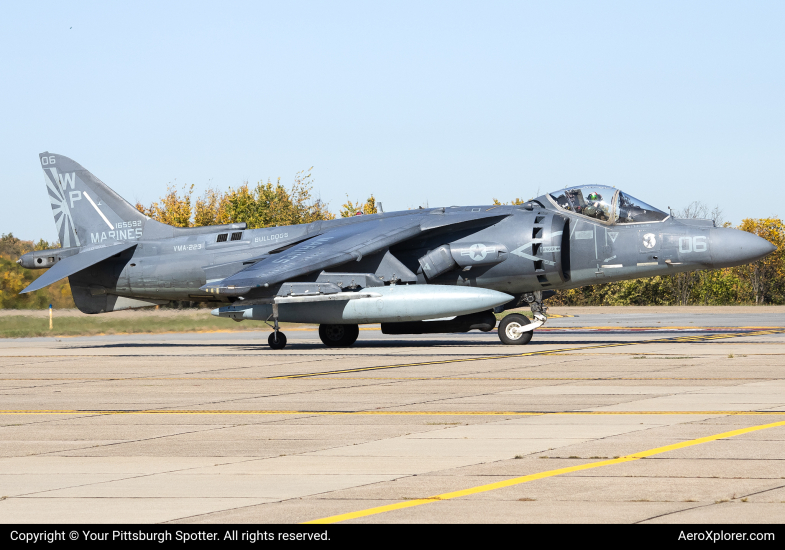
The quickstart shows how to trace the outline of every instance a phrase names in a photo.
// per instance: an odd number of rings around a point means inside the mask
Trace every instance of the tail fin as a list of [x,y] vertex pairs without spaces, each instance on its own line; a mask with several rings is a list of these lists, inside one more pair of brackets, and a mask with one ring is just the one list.
[[118,241],[136,240],[140,238],[147,218],[135,208],[83,167],[67,157],[46,152],[39,154],[41,164],[46,176],[46,183],[61,246],[65,247],[84,246],[101,243],[108,244]]

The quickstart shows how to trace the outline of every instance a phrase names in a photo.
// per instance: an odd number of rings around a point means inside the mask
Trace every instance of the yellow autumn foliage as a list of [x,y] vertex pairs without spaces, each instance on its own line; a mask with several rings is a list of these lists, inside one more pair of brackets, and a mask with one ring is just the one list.
[[374,196],[372,195],[364,202],[357,201],[356,203],[349,200],[347,194],[347,202],[343,204],[339,212],[341,217],[349,217],[366,214],[377,214],[378,210]]
[[18,293],[44,273],[44,270],[31,270],[23,268],[15,262],[23,254],[33,250],[43,250],[55,248],[59,248],[59,244],[51,243],[41,240],[36,243],[21,240],[10,234],[0,236],[0,309],[39,309],[48,308],[50,303],[56,308],[71,308],[75,307],[67,279],[59,281],[43,289],[24,295]]
[[335,219],[323,202],[312,197],[311,169],[297,173],[291,186],[287,188],[281,183],[280,178],[274,183],[270,180],[258,182],[253,188],[246,182],[236,189],[232,188],[225,192],[210,188],[201,196],[193,200],[193,186],[182,188],[182,193],[172,186],[168,188],[166,195],[148,207],[141,204],[136,205],[137,209],[153,219],[178,227],[191,227],[246,222],[249,229],[309,223],[316,220]]

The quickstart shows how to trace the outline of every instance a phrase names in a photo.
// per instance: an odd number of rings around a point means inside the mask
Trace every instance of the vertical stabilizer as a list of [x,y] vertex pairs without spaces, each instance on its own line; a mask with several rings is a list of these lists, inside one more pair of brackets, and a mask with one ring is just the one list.
[[65,156],[45,152],[38,155],[45,175],[47,188],[54,218],[60,241],[62,247],[86,246],[98,244],[109,244],[141,238],[145,224],[148,220],[145,216],[82,166]]

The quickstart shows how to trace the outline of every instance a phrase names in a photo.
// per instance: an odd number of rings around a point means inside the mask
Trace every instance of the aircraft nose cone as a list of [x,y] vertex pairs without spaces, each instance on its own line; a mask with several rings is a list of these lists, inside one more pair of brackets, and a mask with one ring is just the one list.
[[748,232],[729,228],[712,228],[711,233],[712,264],[715,268],[736,266],[754,262],[775,251],[776,247],[767,240]]

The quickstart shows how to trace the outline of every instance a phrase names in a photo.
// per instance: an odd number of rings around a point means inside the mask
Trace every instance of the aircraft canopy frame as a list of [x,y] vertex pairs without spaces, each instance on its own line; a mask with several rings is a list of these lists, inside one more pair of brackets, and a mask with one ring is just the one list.
[[622,224],[627,225],[634,224],[663,222],[670,215],[614,187],[601,185],[581,185],[564,188],[546,195],[547,199],[559,210],[564,211],[594,220],[607,225]]

